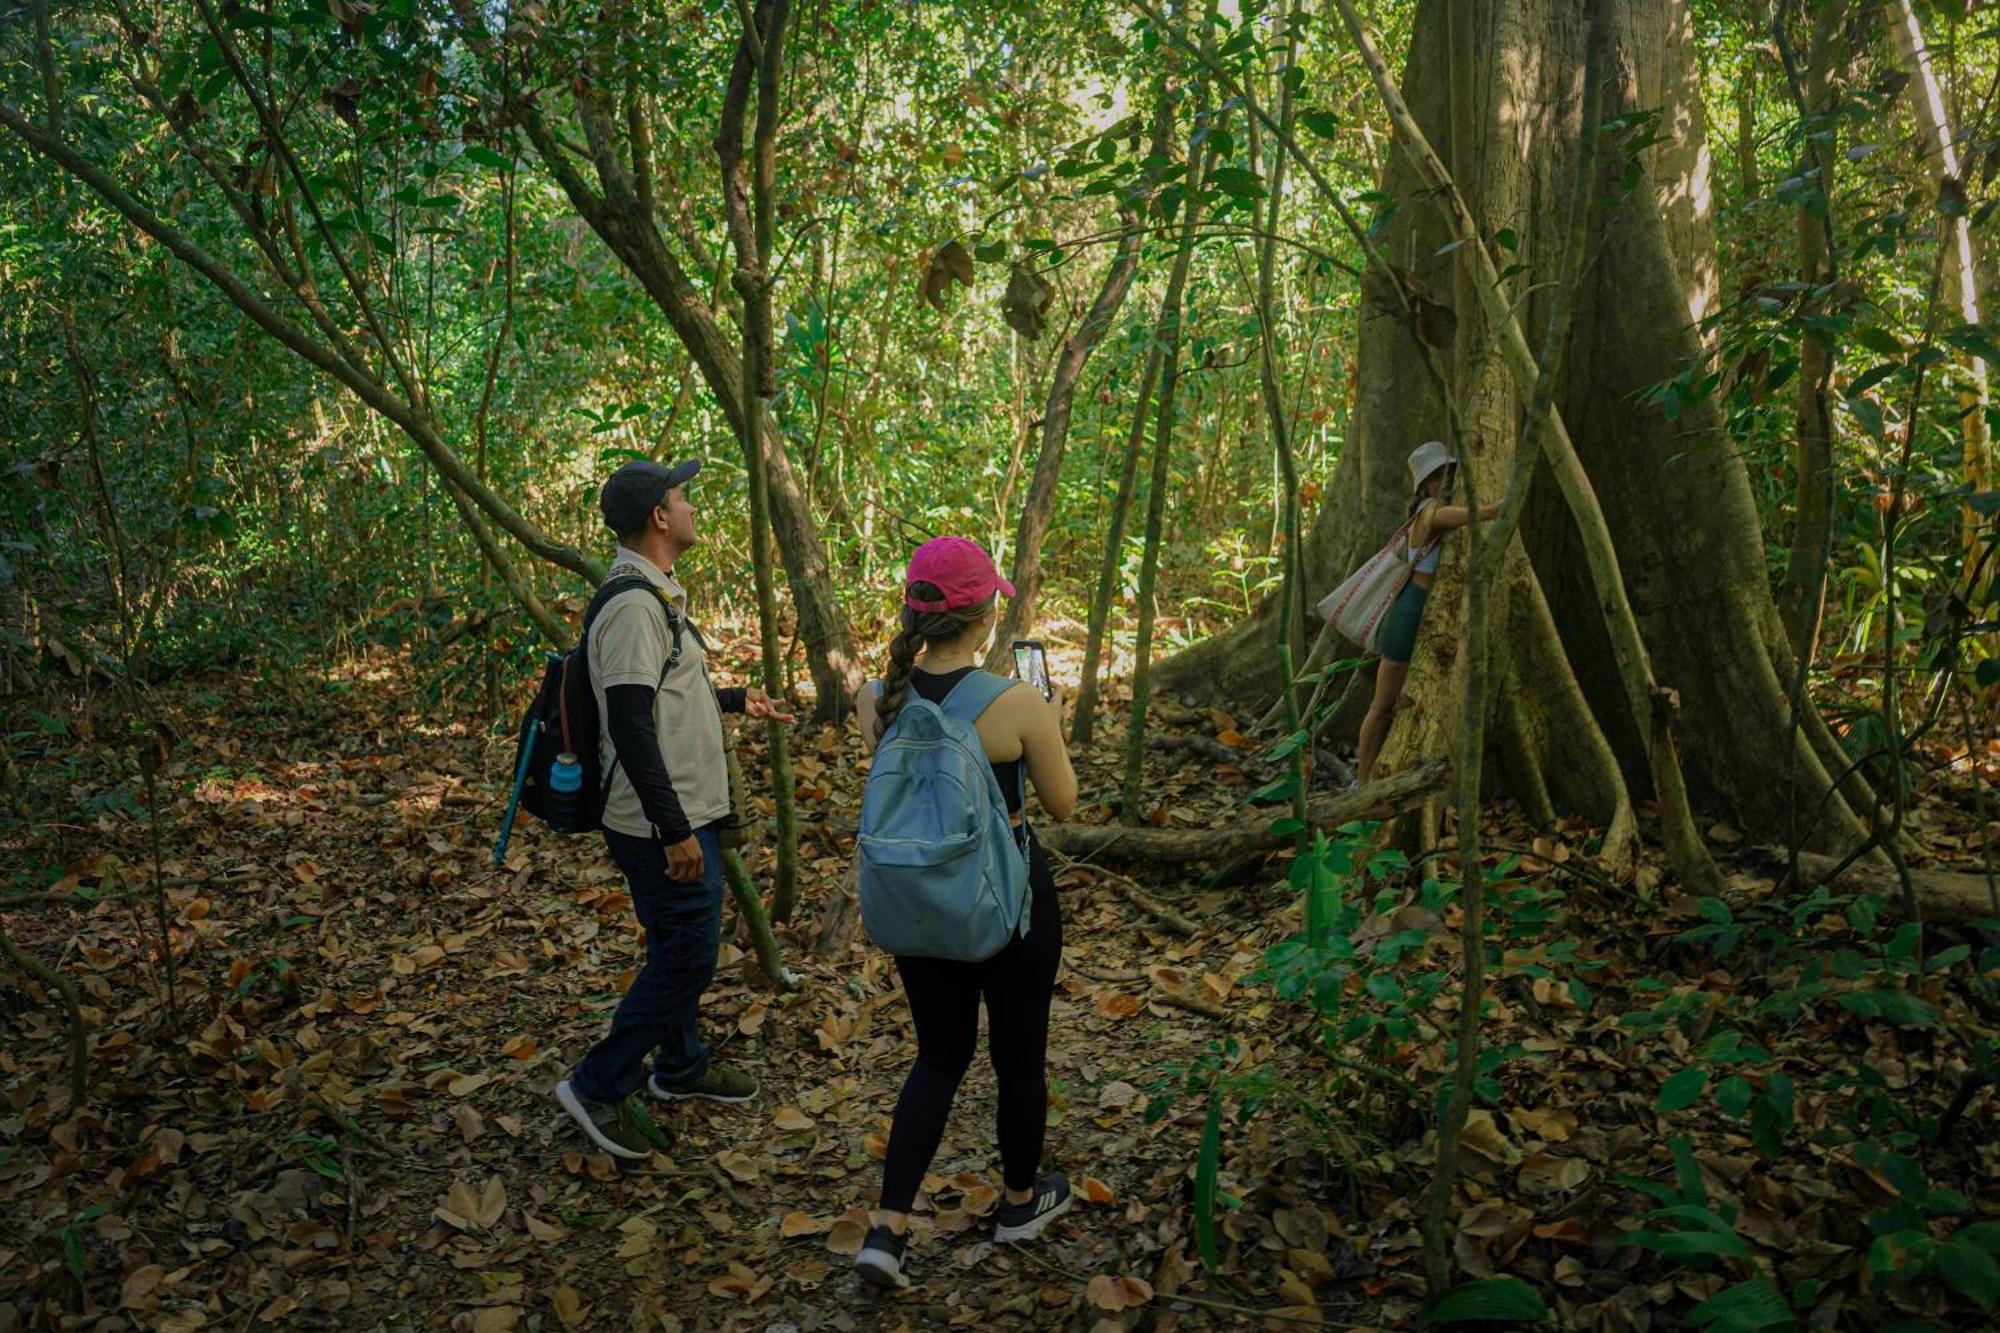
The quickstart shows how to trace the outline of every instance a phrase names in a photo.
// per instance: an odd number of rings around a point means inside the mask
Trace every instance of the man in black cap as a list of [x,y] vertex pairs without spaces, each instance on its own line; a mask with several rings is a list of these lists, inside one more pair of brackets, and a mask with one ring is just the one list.
[[[602,821],[607,848],[625,876],[646,940],[646,960],[614,1014],[610,1030],[556,1088],[557,1099],[598,1147],[621,1158],[645,1158],[651,1147],[629,1100],[643,1082],[655,1097],[745,1103],[757,1093],[757,1082],[741,1071],[712,1065],[697,1028],[700,1000],[717,964],[724,885],[715,828],[731,811],[721,712],[792,720],[759,688],[711,688],[701,638],[685,620],[688,596],[673,574],[676,559],[699,541],[685,487],[700,469],[695,459],[667,467],[643,459],[618,467],[601,489],[600,510],[620,543],[608,576],[639,576],[647,585],[616,594],[602,606],[586,631],[589,672],[602,720],[601,767],[611,775]],[[650,1078],[644,1063],[654,1053]]]

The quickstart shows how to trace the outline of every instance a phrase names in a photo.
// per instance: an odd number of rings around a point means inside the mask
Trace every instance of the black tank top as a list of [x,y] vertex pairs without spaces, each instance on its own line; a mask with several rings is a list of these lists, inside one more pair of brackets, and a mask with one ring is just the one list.
[[[927,701],[941,705],[954,687],[976,667],[967,667],[940,674],[932,673],[919,667],[912,667],[908,688]],[[1009,815],[1021,813],[1025,774],[1025,754],[1022,759],[1011,761],[989,761],[1004,798]]]

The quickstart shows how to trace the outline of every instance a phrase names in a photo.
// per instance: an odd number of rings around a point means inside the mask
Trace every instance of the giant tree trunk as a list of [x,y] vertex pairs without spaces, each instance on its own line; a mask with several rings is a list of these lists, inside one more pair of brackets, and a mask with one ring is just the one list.
[[[1707,162],[1685,3],[1604,0],[1612,77],[1604,114],[1659,107],[1661,142],[1639,154],[1640,181],[1622,202],[1589,213],[1586,258],[1555,398],[1611,529],[1656,679],[1679,695],[1682,762],[1696,807],[1781,838],[1791,825],[1787,698],[1779,672],[1791,659],[1771,594],[1747,474],[1711,405],[1695,405],[1671,421],[1633,393],[1676,375],[1701,348],[1691,319],[1708,305],[1714,272],[1704,203]],[[1549,277],[1563,248],[1567,188],[1578,131],[1585,26],[1582,0],[1420,0],[1403,92],[1431,144],[1461,171],[1457,184],[1487,228],[1514,231],[1525,270],[1508,281],[1527,328],[1546,319],[1533,285]],[[1541,464],[1519,538],[1494,575],[1489,789],[1522,795],[1532,813],[1579,812],[1616,825],[1651,782],[1645,742],[1632,717],[1574,525],[1547,468]],[[1304,555],[1314,597],[1339,579],[1401,522],[1410,493],[1404,458],[1419,441],[1443,435],[1443,416],[1407,330],[1384,317],[1361,323],[1354,426]],[[1399,203],[1381,247],[1458,317],[1452,356],[1469,466],[1486,497],[1502,491],[1527,393],[1503,371],[1479,310],[1456,280],[1445,227],[1401,155],[1388,164],[1382,188]],[[1392,769],[1448,752],[1457,699],[1449,684],[1459,636],[1462,537],[1452,538],[1433,590],[1404,702],[1383,759]],[[1161,687],[1238,705],[1262,706],[1277,693],[1268,603],[1250,621],[1163,664]],[[1797,807],[1810,814],[1827,786],[1825,728],[1813,724],[1796,744]],[[1607,144],[1599,197],[1616,199],[1625,163],[1622,150]],[[1835,799],[1815,841],[1857,832],[1844,804]],[[1468,45],[1471,80],[1450,80],[1452,40]]]

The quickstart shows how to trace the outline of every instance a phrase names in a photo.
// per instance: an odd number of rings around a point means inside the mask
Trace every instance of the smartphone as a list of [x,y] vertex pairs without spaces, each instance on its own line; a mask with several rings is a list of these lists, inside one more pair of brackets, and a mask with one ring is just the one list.
[[1048,669],[1046,655],[1042,643],[1034,640],[1013,640],[1012,648],[1016,678],[1027,681],[1042,693],[1045,699],[1052,699],[1052,684]]

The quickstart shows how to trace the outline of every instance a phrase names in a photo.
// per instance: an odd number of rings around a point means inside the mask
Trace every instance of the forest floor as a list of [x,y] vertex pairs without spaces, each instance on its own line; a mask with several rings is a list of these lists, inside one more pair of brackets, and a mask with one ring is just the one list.
[[[1456,908],[1418,908],[1420,874],[1390,875],[1355,940],[1401,935],[1406,967],[1371,974],[1411,1022],[1367,1059],[1327,1057],[1318,1016],[1259,977],[1265,954],[1302,925],[1281,858],[1230,884],[1204,882],[1195,867],[1118,867],[1197,925],[1183,937],[1138,910],[1108,867],[1063,869],[1066,954],[1052,1019],[1049,1158],[1080,1190],[1078,1207],[1033,1246],[997,1250],[987,1238],[997,1197],[990,1070],[975,1063],[920,1201],[909,1293],[876,1299],[851,1274],[894,1098],[913,1051],[908,1011],[889,963],[864,941],[831,961],[812,956],[814,913],[845,872],[859,793],[852,729],[797,727],[805,907],[782,941],[804,985],[786,994],[755,984],[736,933],[704,1007],[719,1057],[762,1080],[754,1105],[661,1109],[674,1148],[628,1170],[591,1151],[553,1102],[551,1087],[600,1031],[641,954],[623,884],[596,842],[519,829],[504,868],[490,865],[512,742],[422,718],[395,664],[378,661],[277,690],[211,681],[174,685],[160,700],[176,723],[158,865],[175,949],[176,1025],[155,955],[149,824],[136,797],[109,802],[85,823],[43,825],[3,857],[67,900],[14,907],[5,920],[18,943],[78,981],[93,1037],[83,1109],[67,1105],[64,1019],[52,996],[0,968],[0,1328],[662,1328],[667,1329],[1413,1327],[1421,1304],[1415,1201],[1430,1173],[1425,1118],[1456,1002]],[[1730,1256],[1677,1266],[1620,1241],[1653,1203],[1626,1180],[1673,1181],[1670,1133],[1690,1138],[1707,1190],[1738,1205],[1736,1231],[1824,1327],[1867,1327],[1918,1314],[1973,1328],[1980,1317],[1936,1282],[1871,1283],[1859,1216],[1907,1188],[1818,1133],[1850,1117],[1858,1069],[1918,1115],[1938,1116],[1960,1085],[1974,1042],[1995,1035],[1950,972],[1915,983],[1943,1020],[1921,1033],[1811,1005],[1765,1038],[1798,1087],[1792,1148],[1767,1158],[1747,1121],[1700,1106],[1662,1113],[1662,1083],[1708,1035],[1705,1023],[1621,1023],[1674,997],[1714,997],[1766,982],[1748,960],[1676,938],[1708,918],[1646,862],[1614,882],[1587,868],[1588,829],[1531,830],[1495,806],[1487,836],[1540,854],[1513,877],[1545,919],[1538,942],[1509,949],[1486,1026],[1499,1094],[1469,1126],[1458,1215],[1461,1270],[1530,1279],[1569,1328],[1675,1328],[1686,1309],[1752,1268]],[[1161,821],[1194,826],[1231,819],[1256,776],[1195,753],[1160,754],[1148,774]],[[1972,1220],[2000,1218],[2000,1144],[1991,1089],[1973,1097],[1954,1145],[1929,1157],[1932,1183],[1962,1190]],[[1198,1260],[1193,1183],[1216,1068],[1224,1073],[1217,1276]],[[1973,816],[1936,799],[1918,808],[1916,830],[1940,862],[1972,866]],[[35,764],[74,783],[72,805],[105,784],[103,751],[57,735]],[[1088,819],[1117,767],[1115,725],[1080,760]],[[1728,900],[1742,922],[1771,894],[1771,871],[1731,862]],[[1226,739],[1234,720],[1202,712],[1192,729]],[[1813,925],[1832,940],[1851,926],[1836,915]]]

